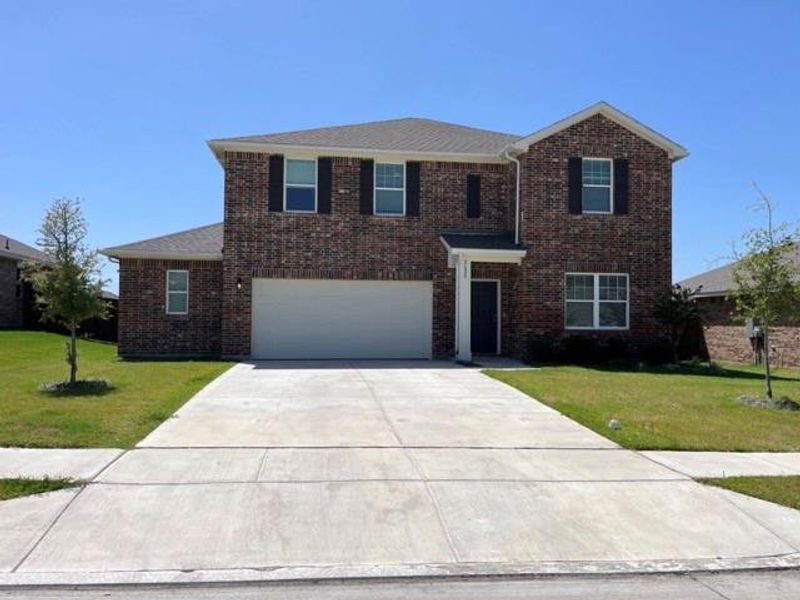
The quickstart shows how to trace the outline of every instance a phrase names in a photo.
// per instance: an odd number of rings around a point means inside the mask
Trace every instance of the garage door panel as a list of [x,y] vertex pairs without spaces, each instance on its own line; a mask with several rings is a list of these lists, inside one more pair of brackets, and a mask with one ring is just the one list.
[[253,283],[252,354],[254,358],[431,358],[432,301],[432,282],[300,280],[255,279]]

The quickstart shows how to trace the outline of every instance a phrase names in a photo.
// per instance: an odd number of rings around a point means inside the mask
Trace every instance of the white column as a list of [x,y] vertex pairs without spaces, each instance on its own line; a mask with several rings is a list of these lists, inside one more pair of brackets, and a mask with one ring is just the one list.
[[456,360],[467,362],[472,361],[471,344],[471,260],[466,260],[459,256],[457,260],[455,269],[456,281]]

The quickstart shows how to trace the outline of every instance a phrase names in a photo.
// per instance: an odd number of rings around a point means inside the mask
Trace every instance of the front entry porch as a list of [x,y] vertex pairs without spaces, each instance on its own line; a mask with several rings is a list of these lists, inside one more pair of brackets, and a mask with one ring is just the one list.
[[519,265],[526,254],[526,249],[515,242],[510,234],[485,233],[447,233],[440,237],[448,253],[448,266],[454,270],[455,278],[455,356],[458,361],[471,362],[474,354],[499,354],[501,350],[501,281],[495,280],[472,278],[473,263],[507,263]]

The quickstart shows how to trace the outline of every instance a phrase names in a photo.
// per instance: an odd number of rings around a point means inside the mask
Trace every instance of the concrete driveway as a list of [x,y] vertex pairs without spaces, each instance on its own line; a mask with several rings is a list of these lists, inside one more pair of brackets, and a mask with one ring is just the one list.
[[701,485],[637,453],[627,451],[513,389],[476,371],[445,363],[290,363],[239,364],[211,384],[131,451],[123,455],[79,493],[69,491],[0,504],[0,529],[13,526],[16,513],[27,515],[26,524],[0,553],[0,581],[176,581],[458,574],[614,572],[799,565],[800,512]]

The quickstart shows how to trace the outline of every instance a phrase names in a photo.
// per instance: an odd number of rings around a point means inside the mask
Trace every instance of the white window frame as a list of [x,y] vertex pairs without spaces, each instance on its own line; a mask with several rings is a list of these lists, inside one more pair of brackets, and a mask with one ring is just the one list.
[[[283,187],[283,210],[288,213],[313,214],[318,212],[318,157],[311,158],[285,157],[284,162]],[[313,188],[314,192],[314,210],[302,210],[288,209],[287,204],[287,191],[289,186],[300,188]],[[290,184],[287,177],[288,171],[288,165],[289,161],[314,162],[314,182],[313,186],[309,184]]]
[[[394,162],[382,161],[379,163],[376,159],[373,166],[373,214],[378,216],[395,217],[405,217],[407,208],[406,203],[407,186],[406,175],[407,166],[405,162]],[[400,188],[391,188],[379,187],[377,184],[377,168],[378,164],[385,165],[398,165],[402,166],[403,170],[402,178],[403,182],[403,208],[402,213],[378,212],[377,207],[377,192],[380,190],[397,192]]]
[[[166,281],[165,285],[166,289],[166,299],[165,310],[167,315],[184,315],[188,314],[189,308],[189,270],[185,269],[174,269],[166,271]],[[171,291],[169,287],[170,273],[186,273],[186,291]],[[186,294],[186,311],[170,311],[170,294]]]
[[[581,172],[581,190],[582,194],[581,203],[581,210],[582,214],[614,214],[614,162],[612,158],[598,157],[582,157]],[[609,175],[610,177],[608,185],[594,184],[585,184],[583,181],[583,161],[587,160],[592,161],[601,161],[610,163]],[[583,191],[584,187],[599,188],[609,188],[609,211],[584,210],[583,205]]]
[[[624,331],[630,329],[630,305],[631,301],[630,292],[630,276],[626,273],[598,273],[576,272],[569,272],[565,274],[564,283],[564,324],[566,330],[601,330]],[[618,300],[600,300],[600,289],[599,280],[601,276],[609,276],[624,277],[626,282],[626,299],[624,302],[626,306],[625,317],[626,321],[626,325],[622,327],[612,326],[600,326],[600,303],[621,303],[624,301]],[[593,277],[593,300],[570,300],[567,296],[567,281],[570,276],[589,276]],[[593,326],[571,326],[567,324],[567,304],[571,302],[577,303],[581,302],[593,304]]]

